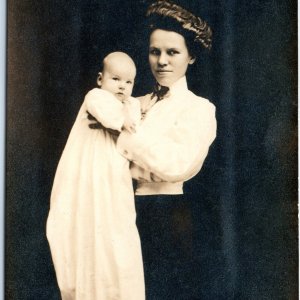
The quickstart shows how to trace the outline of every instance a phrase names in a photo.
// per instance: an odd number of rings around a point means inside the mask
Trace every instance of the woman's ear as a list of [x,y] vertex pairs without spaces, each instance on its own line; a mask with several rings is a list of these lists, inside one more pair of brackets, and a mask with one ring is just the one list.
[[100,88],[101,86],[102,82],[101,84],[102,78],[102,72],[99,72],[98,75],[97,80],[97,84]]
[[196,61],[196,57],[192,56],[190,58],[189,64],[191,65]]

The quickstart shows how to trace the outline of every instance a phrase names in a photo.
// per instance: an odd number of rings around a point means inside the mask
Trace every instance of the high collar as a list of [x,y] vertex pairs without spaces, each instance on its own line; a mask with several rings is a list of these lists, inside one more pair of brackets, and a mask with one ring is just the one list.
[[174,83],[169,87],[170,91],[170,95],[177,95],[179,93],[188,89],[187,83],[186,76],[183,76]]

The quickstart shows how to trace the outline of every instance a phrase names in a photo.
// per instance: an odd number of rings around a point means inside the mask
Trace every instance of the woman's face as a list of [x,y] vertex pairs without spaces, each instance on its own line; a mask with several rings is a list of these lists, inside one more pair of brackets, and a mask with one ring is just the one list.
[[152,32],[150,36],[149,57],[149,61],[152,73],[155,78],[160,85],[167,86],[169,87],[179,79],[185,75],[187,69],[189,64],[194,64],[195,59],[191,57],[188,51],[185,41],[184,37],[178,33],[171,31],[157,29]]

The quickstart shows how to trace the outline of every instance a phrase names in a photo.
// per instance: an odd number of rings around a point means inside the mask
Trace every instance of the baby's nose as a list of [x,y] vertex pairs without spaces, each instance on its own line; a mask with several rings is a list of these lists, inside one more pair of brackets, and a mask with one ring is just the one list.
[[119,86],[119,90],[120,89],[124,90],[125,88],[125,83],[124,82],[120,82]]

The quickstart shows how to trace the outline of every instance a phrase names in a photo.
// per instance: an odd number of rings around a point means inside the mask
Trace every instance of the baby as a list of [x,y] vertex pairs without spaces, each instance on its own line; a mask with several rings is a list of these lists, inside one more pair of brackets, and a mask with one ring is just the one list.
[[103,69],[98,78],[98,84],[102,87],[92,89],[86,96],[79,112],[68,139],[57,169],[52,190],[50,210],[47,222],[47,234],[62,299],[83,299],[88,300],[109,299],[140,300],[145,298],[143,268],[139,236],[135,223],[134,195],[128,161],[119,154],[116,148],[115,137],[106,130],[93,130],[89,128],[88,112],[94,116],[104,127],[119,131],[124,130],[134,132],[141,118],[139,101],[131,97],[136,71],[134,62],[127,54],[120,52],[112,52],[103,61]]

